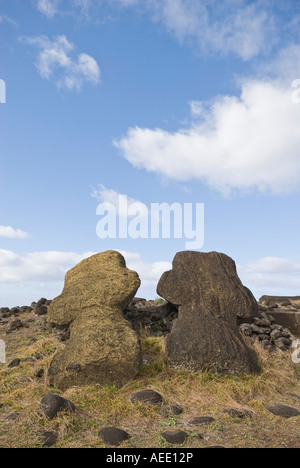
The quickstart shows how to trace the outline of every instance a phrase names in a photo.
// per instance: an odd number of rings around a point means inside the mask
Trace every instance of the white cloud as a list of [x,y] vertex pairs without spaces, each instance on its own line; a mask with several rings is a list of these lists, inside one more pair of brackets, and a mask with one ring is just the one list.
[[[208,0],[108,0],[69,0],[67,11],[75,13],[80,11],[79,17],[86,16],[95,17],[98,7],[102,8],[107,5],[114,9],[119,7],[132,8],[149,16],[151,20],[162,25],[168,33],[175,37],[180,42],[193,43],[202,52],[215,52],[225,54],[235,54],[244,60],[248,60],[271,49],[276,37],[275,23],[271,9],[267,9],[266,3],[258,1],[250,3],[245,0]],[[50,18],[58,14],[61,0],[37,0],[37,6],[40,12]],[[95,14],[90,16],[91,8],[95,8]]]
[[138,292],[137,295],[144,294],[148,298],[155,299],[156,289],[157,285],[160,278],[165,271],[171,270],[172,266],[170,262],[165,261],[149,262],[143,260],[141,255],[137,253],[123,251],[121,250],[120,252],[124,257],[126,261],[127,267],[135,271],[139,274],[142,283],[141,288]]
[[45,252],[37,252],[20,255],[9,250],[0,250],[0,298],[1,302],[0,307],[10,307],[18,305],[30,305],[32,301],[37,300],[42,297],[51,299],[57,296],[61,293],[63,286],[65,273],[82,260],[93,253],[88,253],[80,254],[72,252],[57,252],[53,251]]
[[277,257],[266,257],[252,261],[245,265],[238,265],[238,272],[244,284],[254,291],[256,291],[257,297],[264,294],[269,295],[299,295],[300,287],[300,263],[289,259]]
[[13,26],[17,28],[18,26],[18,24],[14,19],[7,15],[0,15],[0,24],[3,23],[5,23],[11,26]]
[[[29,253],[23,256],[9,250],[0,250],[0,284],[5,285],[14,284],[20,286],[26,284],[28,288],[34,290],[37,285],[44,284],[44,290],[50,290],[54,283],[58,289],[56,295],[60,294],[64,278],[67,271],[84,259],[96,253],[88,252],[81,254],[73,252],[50,251]],[[137,253],[124,251],[120,250],[126,261],[128,268],[137,272],[141,279],[142,285],[138,293],[140,295],[144,295],[148,298],[156,298],[156,287],[159,280],[164,271],[171,269],[171,263],[163,261],[153,262],[148,262],[142,259],[141,255]],[[41,287],[38,287],[39,293],[43,295]],[[21,296],[18,302],[23,302]],[[9,302],[12,304],[13,297]],[[24,301],[27,296],[24,295]],[[34,296],[31,300],[35,300]]]
[[192,118],[189,128],[184,128],[174,132],[169,132],[159,128],[154,129],[135,127],[128,130],[126,135],[114,143],[124,156],[135,168],[142,168],[178,181],[198,180],[225,194],[235,191],[247,191],[255,189],[261,192],[267,192],[275,194],[292,192],[300,187],[300,106],[292,102],[293,89],[290,82],[272,81],[268,79],[250,80],[243,82],[240,96],[218,96],[211,104],[191,102]]
[[[49,80],[55,73],[58,88],[65,88],[69,90],[75,90],[80,91],[84,83],[87,82],[97,85],[100,81],[101,73],[99,66],[96,60],[88,54],[82,53],[76,57],[74,50],[74,44],[67,39],[65,35],[60,35],[51,40],[47,36],[27,37],[21,37],[20,40],[27,44],[37,46],[40,50],[35,64],[41,77]],[[57,79],[59,72],[62,76]]]
[[20,229],[14,229],[13,227],[9,226],[0,226],[0,237],[4,237],[12,239],[18,239],[20,240],[27,239],[30,237],[28,233],[25,232]]
[[58,13],[59,9],[59,5],[61,1],[62,0],[37,0],[37,7],[40,12],[49,18],[52,18]]
[[0,283],[14,283],[32,281],[46,282],[61,281],[64,277],[66,271],[85,258],[93,254],[90,253],[79,254],[72,252],[59,252],[55,251],[37,252],[29,253],[23,256],[19,255],[14,252],[7,250],[0,250]]
[[264,64],[260,65],[260,69],[258,72],[262,73],[275,79],[279,77],[289,80],[292,80],[296,78],[300,78],[300,44],[292,43],[287,46],[283,47],[278,53],[275,59],[271,60]]
[[[113,205],[115,209],[118,216],[128,217],[128,207],[133,204],[136,204],[145,206],[143,203],[136,199],[132,198],[125,194],[118,192],[113,189],[109,189],[100,183],[95,190],[95,188],[92,188],[92,197],[96,198],[97,202],[103,204],[107,203]],[[128,203],[120,203],[120,199],[126,200]]]
[[[0,306],[11,305],[16,305],[15,292],[19,303],[28,303],[42,296],[52,298],[61,293],[65,273],[82,260],[94,254],[93,252],[80,253],[55,251],[35,252],[21,255],[9,250],[0,250],[0,287],[1,297],[5,297],[6,303]],[[238,265],[238,272],[243,283],[251,289],[257,298],[262,294],[279,295],[299,295],[300,285],[300,263],[291,259],[276,257],[265,257],[242,265]],[[127,267],[135,271],[139,274],[142,284],[136,295],[152,299],[156,297],[156,288],[161,275],[172,268],[171,261],[158,261],[150,262],[144,259],[139,253],[120,250],[126,261]],[[28,291],[32,291],[32,296],[28,296]]]
[[261,52],[265,53],[273,43],[274,37],[274,25],[271,13],[262,8],[260,2],[249,3],[243,0],[225,0],[221,2],[214,0],[210,1],[178,0],[163,0],[159,2],[151,0],[147,3],[154,12],[154,19],[164,25],[166,29],[180,41],[193,41],[203,52],[215,52],[224,54],[231,53],[240,57],[244,60],[248,60],[256,56]]

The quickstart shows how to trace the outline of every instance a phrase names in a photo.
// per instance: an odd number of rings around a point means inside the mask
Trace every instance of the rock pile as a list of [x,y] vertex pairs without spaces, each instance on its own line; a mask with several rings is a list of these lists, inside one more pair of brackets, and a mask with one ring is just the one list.
[[275,318],[271,315],[267,315],[264,311],[259,316],[254,318],[252,323],[245,323],[241,324],[239,328],[242,334],[246,337],[253,343],[260,342],[264,348],[270,351],[274,351],[278,349],[282,351],[287,351],[292,347],[293,337],[290,331],[282,326],[275,323]]
[[42,316],[42,315],[46,315],[48,311],[48,307],[49,307],[52,301],[45,298],[41,298],[38,302],[32,302],[30,306],[22,306],[20,307],[18,306],[10,308],[6,307],[1,307],[0,310],[0,319],[3,319],[8,318],[13,316],[17,317],[21,314],[24,313],[33,312],[37,315]]
[[[153,336],[167,336],[171,331],[175,322],[178,317],[178,308],[168,302],[156,301],[139,298],[134,298],[124,312],[124,316],[132,325],[135,330],[140,334],[144,329]],[[244,323],[242,319],[238,320],[239,330],[247,341],[253,344],[258,342],[266,349],[273,352],[277,350],[286,351],[290,351],[294,337],[288,328],[276,323],[275,318],[271,314],[274,310],[274,305],[269,308],[259,305],[260,312],[257,312],[256,316]]]
[[261,310],[271,314],[275,319],[276,323],[277,323],[284,327],[289,329],[293,335],[300,338],[300,297],[298,296],[294,297],[290,296],[291,297],[266,296],[262,296],[259,301],[260,308]]
[[163,336],[171,331],[174,321],[178,316],[178,309],[170,303],[159,300],[156,301],[139,298],[134,298],[124,311],[124,318],[129,321],[138,334],[141,334],[142,330],[147,330],[150,334],[158,336]]

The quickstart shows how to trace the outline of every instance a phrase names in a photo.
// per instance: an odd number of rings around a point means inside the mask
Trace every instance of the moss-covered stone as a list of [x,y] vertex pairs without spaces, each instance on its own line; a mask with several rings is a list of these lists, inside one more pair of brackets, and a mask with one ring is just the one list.
[[90,257],[84,260],[66,274],[64,290],[60,296],[53,300],[49,308],[47,319],[49,323],[70,327],[70,339],[64,349],[56,354],[51,362],[48,374],[49,384],[63,390],[73,386],[82,386],[91,384],[110,385],[123,385],[136,376],[140,369],[142,361],[141,347],[138,336],[123,316],[123,311],[132,299],[140,285],[140,280],[137,273],[126,268],[125,260],[121,254],[115,251],[108,251]]

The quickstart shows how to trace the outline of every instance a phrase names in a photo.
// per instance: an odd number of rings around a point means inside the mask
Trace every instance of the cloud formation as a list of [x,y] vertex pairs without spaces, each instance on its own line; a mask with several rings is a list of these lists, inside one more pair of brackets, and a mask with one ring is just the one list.
[[207,1],[181,0],[163,0],[159,2],[153,0],[148,2],[149,7],[154,13],[154,20],[163,24],[167,31],[177,38],[181,42],[186,41],[191,42],[203,52],[212,52],[237,55],[244,60],[249,60],[256,56],[260,53],[267,50],[266,43],[271,47],[274,40],[274,25],[271,13],[262,7],[260,2],[249,2],[242,0]]
[[64,7],[66,11],[79,12],[87,17],[92,8],[96,11],[100,8],[109,7],[115,11],[118,7],[129,8],[134,8],[148,16],[151,21],[161,24],[165,30],[181,43],[193,44],[199,50],[205,53],[233,54],[244,60],[249,60],[261,53],[264,53],[271,49],[275,42],[276,32],[274,17],[272,11],[259,1],[249,3],[245,0],[225,0],[221,2],[216,0],[127,0],[37,0],[37,7],[39,11],[49,18],[53,18]]
[[265,66],[263,71],[264,75],[257,78],[245,78],[241,81],[239,95],[221,95],[208,102],[190,101],[191,115],[190,122],[187,128],[180,128],[174,132],[169,132],[161,128],[154,129],[137,127],[129,128],[126,135],[115,141],[115,145],[121,153],[134,167],[152,172],[177,181],[199,181],[226,195],[236,192],[250,192],[255,190],[263,193],[286,194],[300,189],[300,106],[295,97],[299,90],[292,87],[293,80],[300,76],[300,68],[297,59],[300,55],[300,46],[292,45],[282,50],[269,67]]
[[[52,291],[52,296],[60,294],[66,272],[82,260],[94,254],[93,252],[82,253],[55,251],[35,252],[21,255],[9,250],[0,250],[0,278],[1,294],[5,294],[5,288],[18,287],[19,299],[22,303],[22,286],[27,285],[24,291],[24,295],[27,290],[40,291],[37,295]],[[242,265],[237,265],[239,275],[243,283],[251,289],[258,299],[262,294],[289,295],[298,295],[300,288],[300,262],[292,259],[277,257],[264,257]],[[156,296],[156,287],[162,274],[171,269],[171,261],[158,261],[150,262],[144,259],[139,253],[120,250],[126,261],[127,267],[137,272],[141,279],[142,284],[137,294],[153,300]],[[29,299],[33,301],[34,297]]]
[[22,256],[10,250],[0,250],[0,283],[13,283],[33,281],[43,282],[62,281],[66,272],[66,271],[78,263],[85,258],[91,255],[92,253],[86,253],[80,254],[72,252],[64,252],[50,251],[29,253]]
[[13,239],[17,239],[22,240],[27,239],[31,236],[29,234],[25,232],[20,229],[14,229],[13,227],[9,226],[0,226],[0,237],[3,237]]
[[[18,285],[27,284],[30,290],[36,288],[36,284],[43,285],[45,291],[51,289],[51,285],[55,284],[58,288],[55,294],[60,294],[63,281],[67,271],[84,259],[96,253],[94,252],[87,252],[83,253],[55,251],[36,252],[20,255],[12,251],[0,249],[0,285]],[[128,268],[138,272],[142,282],[142,284],[139,294],[144,295],[148,298],[154,298],[156,293],[156,286],[160,278],[164,271],[171,269],[171,263],[166,261],[148,262],[144,260],[141,255],[137,253],[120,250],[126,261]]]
[[62,0],[37,0],[36,4],[39,11],[43,14],[49,18],[52,18],[58,13],[59,9],[59,5],[61,1]]
[[[99,204],[108,204],[113,205],[115,209],[118,216],[128,217],[128,206],[134,204],[146,206],[143,203],[136,199],[132,198],[125,194],[118,192],[113,189],[109,189],[102,184],[98,184],[97,188],[92,188],[92,192],[91,196],[96,199]],[[125,205],[120,203],[120,199],[126,199]]]
[[56,83],[58,88],[65,88],[69,90],[75,90],[80,91],[84,83],[87,82],[96,85],[100,83],[101,72],[97,61],[91,56],[85,53],[81,53],[76,56],[74,49],[76,48],[73,43],[69,41],[65,35],[56,36],[52,40],[48,37],[43,35],[34,37],[21,37],[20,40],[26,44],[38,47],[39,51],[35,65],[41,77],[48,80],[55,75]]
[[257,292],[257,296],[265,294],[268,295],[299,295],[300,287],[300,263],[291,259],[276,257],[264,257],[257,260],[252,261],[245,265],[238,265],[238,272],[244,284],[250,287],[252,290]]

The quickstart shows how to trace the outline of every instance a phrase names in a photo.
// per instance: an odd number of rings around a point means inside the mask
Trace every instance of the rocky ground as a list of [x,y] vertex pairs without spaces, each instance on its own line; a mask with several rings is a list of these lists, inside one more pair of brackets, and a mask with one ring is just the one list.
[[[258,349],[263,370],[259,376],[237,377],[223,377],[208,373],[169,370],[165,364],[163,348],[164,335],[169,332],[177,313],[176,309],[161,301],[146,301],[136,297],[124,313],[140,334],[143,352],[143,368],[138,378],[121,388],[92,386],[81,388],[73,388],[63,393],[47,386],[46,375],[48,366],[55,352],[63,347],[68,339],[68,330],[49,327],[46,322],[47,311],[50,301],[43,299],[26,307],[0,310],[0,338],[6,342],[7,352],[7,364],[0,364],[0,447],[108,447],[112,446],[131,447],[193,447],[202,448],[214,446],[233,448],[300,447],[300,383],[299,368],[292,363],[289,342],[284,342],[286,350],[276,346],[276,341],[282,337],[291,340],[284,328],[276,328],[271,316],[260,315],[251,325],[242,325],[242,330],[251,330],[251,340]],[[50,418],[42,403],[49,394],[65,399],[71,404],[54,406],[58,411]],[[271,347],[260,345],[266,340],[271,343]],[[281,337],[275,337],[274,330],[280,331]],[[149,389],[154,397],[149,401]]]

